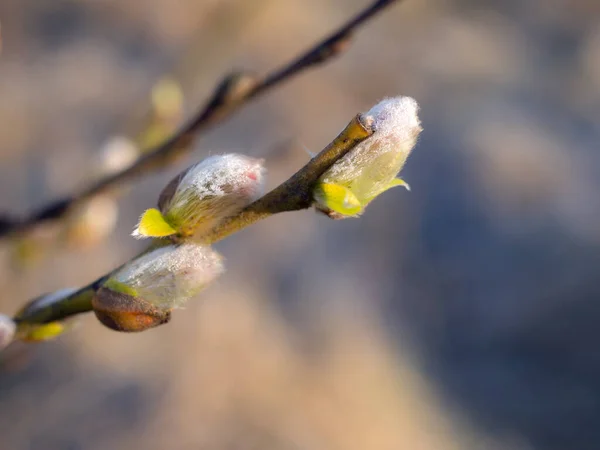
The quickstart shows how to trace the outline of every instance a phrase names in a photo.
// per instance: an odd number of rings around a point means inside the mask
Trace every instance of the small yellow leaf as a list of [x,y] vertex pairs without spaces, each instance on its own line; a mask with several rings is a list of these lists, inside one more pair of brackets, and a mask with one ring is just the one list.
[[24,329],[19,330],[19,337],[24,341],[36,342],[50,340],[62,334],[67,328],[65,323],[58,321],[37,325],[28,325],[24,327]]
[[315,188],[314,194],[317,201],[333,211],[345,216],[352,216],[358,214],[362,211],[362,205],[355,195],[347,188],[341,185],[328,183],[319,183]]
[[172,235],[176,233],[176,230],[166,222],[161,212],[154,208],[152,208],[145,211],[141,217],[138,225],[132,235],[137,238],[154,237],[164,237]]

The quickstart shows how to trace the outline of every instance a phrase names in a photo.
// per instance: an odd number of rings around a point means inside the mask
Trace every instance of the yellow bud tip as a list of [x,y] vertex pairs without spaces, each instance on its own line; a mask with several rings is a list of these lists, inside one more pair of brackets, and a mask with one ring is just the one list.
[[143,239],[149,237],[165,237],[170,236],[176,233],[176,231],[171,225],[167,223],[161,212],[158,209],[152,208],[147,210],[143,213],[135,230],[133,231],[132,236],[138,239]]
[[27,326],[20,336],[23,341],[30,342],[40,342],[50,340],[64,333],[68,327],[62,322],[57,321],[44,324]]
[[315,187],[314,196],[318,203],[333,211],[342,215],[343,216],[354,216],[360,213],[363,209],[361,203],[353,193],[347,188],[341,185],[329,183],[320,183]]

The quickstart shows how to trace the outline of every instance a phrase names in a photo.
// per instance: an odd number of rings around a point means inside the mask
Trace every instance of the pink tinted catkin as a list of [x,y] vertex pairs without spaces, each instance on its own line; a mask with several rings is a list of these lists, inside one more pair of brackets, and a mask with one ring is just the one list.
[[263,161],[238,154],[227,154],[210,157],[182,172],[167,185],[160,195],[157,209],[153,208],[145,211],[132,235],[137,238],[176,236],[185,237],[200,237],[211,230],[223,219],[235,214],[263,195],[264,175]]

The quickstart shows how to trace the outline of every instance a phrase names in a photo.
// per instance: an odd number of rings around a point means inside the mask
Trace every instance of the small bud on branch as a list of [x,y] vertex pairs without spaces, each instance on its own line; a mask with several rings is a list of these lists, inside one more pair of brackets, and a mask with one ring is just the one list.
[[157,209],[149,209],[141,216],[140,221],[133,233],[135,238],[176,236],[183,238],[194,236],[200,236],[215,227],[222,219],[234,215],[260,197],[263,193],[264,169],[262,165],[264,161],[236,154],[228,154],[210,157],[180,173],[167,185],[160,195]]
[[210,248],[191,243],[176,245],[169,245],[155,249],[134,259],[113,273],[102,285],[92,299],[92,306],[98,318],[104,325],[119,331],[141,331],[168,322],[171,310],[183,306],[187,300],[196,295],[210,283],[223,273],[224,268],[221,256]]
[[359,144],[322,175],[313,192],[316,209],[335,219],[359,216],[370,202],[382,193],[395,186],[403,186],[410,190],[409,185],[403,180],[396,177],[401,170],[415,145],[422,130],[418,116],[418,103],[410,97],[385,98],[364,115],[373,119],[376,132],[373,137]]
[[71,327],[71,319],[63,319],[45,322],[46,323],[31,323],[21,322],[21,317],[26,317],[31,314],[35,314],[39,311],[51,310],[56,305],[60,305],[60,302],[67,298],[77,291],[75,288],[66,288],[51,293],[45,294],[33,300],[18,312],[14,319],[18,324],[17,334],[18,338],[24,341],[35,342],[43,341],[52,339],[62,334]]

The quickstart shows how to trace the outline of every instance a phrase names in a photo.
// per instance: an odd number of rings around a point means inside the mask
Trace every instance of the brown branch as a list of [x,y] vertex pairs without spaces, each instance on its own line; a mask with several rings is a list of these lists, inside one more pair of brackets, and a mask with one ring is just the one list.
[[[305,209],[311,206],[313,189],[318,180],[334,163],[375,132],[372,117],[357,115],[329,145],[286,181],[253,203],[236,215],[218,225],[203,241],[207,244],[216,242],[262,219],[278,213]],[[35,299],[28,304],[13,318],[18,325],[18,334],[24,334],[32,325],[63,320],[71,316],[91,311],[92,307],[91,302],[93,295],[110,275],[108,274],[76,292],[50,304],[45,303],[39,304]],[[156,241],[156,245],[169,241]]]
[[62,218],[70,211],[73,206],[134,177],[165,167],[178,156],[190,150],[191,144],[198,134],[237,111],[249,101],[297,75],[309,68],[326,62],[346,50],[350,42],[351,34],[373,16],[398,0],[376,0],[333,33],[287,65],[261,78],[245,72],[240,72],[229,75],[217,86],[211,98],[201,110],[173,136],[155,149],[141,157],[132,166],[99,181],[78,193],[54,202],[34,212],[28,217],[21,219],[13,219],[9,217],[0,217],[0,237],[13,233],[25,233],[41,223]]
[[371,117],[363,117],[359,115],[355,117],[338,137],[301,169],[289,179],[250,205],[238,214],[222,222],[203,239],[203,243],[210,244],[217,242],[234,233],[258,221],[277,213],[302,210],[309,208],[312,204],[312,192],[315,184],[320,177],[329,168],[340,158],[362,141],[368,137],[374,132]]

